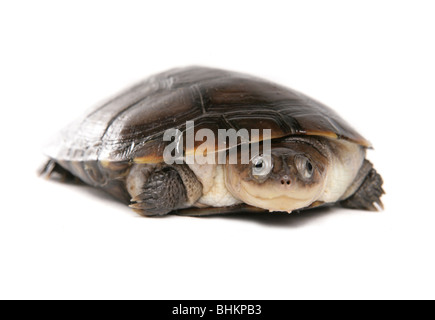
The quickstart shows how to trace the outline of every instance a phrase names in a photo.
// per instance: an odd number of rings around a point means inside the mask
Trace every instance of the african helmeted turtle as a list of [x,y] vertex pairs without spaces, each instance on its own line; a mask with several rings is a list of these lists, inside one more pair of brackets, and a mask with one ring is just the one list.
[[[102,189],[144,215],[164,215],[171,212],[192,215],[205,215],[253,210],[290,211],[330,204],[336,204],[350,208],[373,210],[382,207],[382,179],[365,156],[370,143],[357,132],[330,108],[296,91],[262,79],[239,73],[203,67],[189,67],[170,70],[153,76],[135,85],[110,99],[65,129],[47,149],[46,154],[50,159],[43,172],[49,176],[56,172],[65,177],[75,177],[87,184]],[[270,155],[251,154],[248,163],[201,164],[181,162],[170,164],[164,162],[164,150],[172,142],[163,140],[165,132],[174,128],[186,135],[186,121],[194,121],[194,133],[206,128],[218,136],[218,129],[270,129]],[[196,151],[201,143],[196,141],[190,147],[184,144],[180,147],[183,156]],[[264,143],[260,134],[255,142]],[[229,150],[220,148],[221,155]],[[253,139],[244,144],[254,143]]]

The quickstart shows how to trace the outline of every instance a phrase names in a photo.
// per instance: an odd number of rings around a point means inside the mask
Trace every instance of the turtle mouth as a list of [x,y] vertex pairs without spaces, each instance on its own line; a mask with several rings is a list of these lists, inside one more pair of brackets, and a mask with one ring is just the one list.
[[281,190],[275,190],[275,194],[274,192],[264,192],[260,194],[262,195],[257,194],[257,192],[254,193],[250,192],[250,188],[251,189],[249,185],[242,182],[242,187],[245,192],[250,196],[254,198],[260,199],[264,201],[281,201],[279,200],[286,201],[290,200],[301,201],[306,201],[310,200],[306,197],[298,196],[293,192],[292,193],[288,192],[286,193]]
[[311,198],[300,195],[293,194],[284,194],[282,191],[275,194],[268,192],[263,193],[265,194],[258,195],[258,192],[254,193],[250,190],[249,186],[243,186],[241,195],[244,201],[249,204],[271,211],[283,211],[288,212],[305,207],[309,205],[313,202]]

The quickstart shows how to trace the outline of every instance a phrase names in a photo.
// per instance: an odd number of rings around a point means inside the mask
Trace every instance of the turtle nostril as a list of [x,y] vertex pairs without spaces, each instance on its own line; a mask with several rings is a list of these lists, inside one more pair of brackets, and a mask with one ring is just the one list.
[[284,177],[282,177],[284,178],[280,180],[282,181],[280,181],[282,185],[287,185],[285,184],[289,185],[291,184],[291,180],[286,176]]

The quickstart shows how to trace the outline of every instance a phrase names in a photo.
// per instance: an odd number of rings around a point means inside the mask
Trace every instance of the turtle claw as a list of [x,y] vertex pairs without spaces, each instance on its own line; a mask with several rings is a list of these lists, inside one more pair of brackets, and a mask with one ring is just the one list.
[[128,206],[135,212],[143,216],[161,216],[165,215],[171,211],[171,210],[164,211],[159,208],[154,207],[150,206],[143,202],[135,202],[137,203],[132,203]]

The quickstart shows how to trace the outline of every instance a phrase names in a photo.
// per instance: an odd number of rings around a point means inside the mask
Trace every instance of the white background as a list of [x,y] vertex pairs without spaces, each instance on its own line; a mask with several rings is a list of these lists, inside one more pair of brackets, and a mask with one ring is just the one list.
[[[434,159],[435,7],[431,1],[263,1],[197,1],[151,2],[117,1],[76,1],[70,3],[55,1],[5,1],[0,4],[0,83],[1,129],[0,298],[260,299],[326,298],[339,299],[435,298],[435,265]],[[378,213],[338,209],[320,210],[287,216],[191,218],[182,217],[140,218],[124,206],[89,188],[62,184],[38,178],[35,171],[43,163],[42,146],[57,131],[97,102],[144,77],[169,68],[193,64],[206,65],[245,72],[270,79],[301,91],[331,106],[376,146],[368,155],[385,180],[385,211]]]

